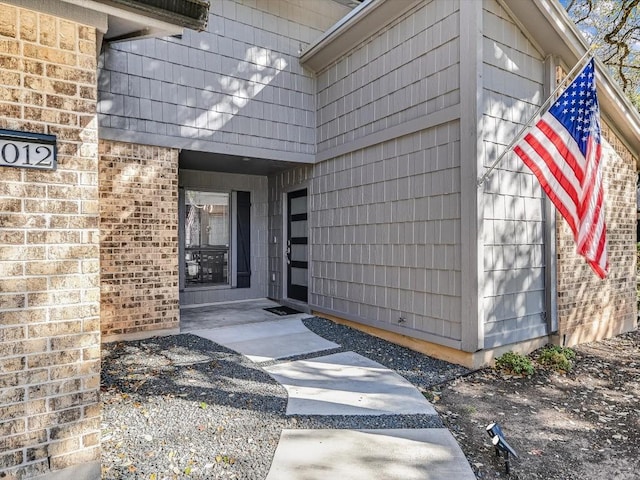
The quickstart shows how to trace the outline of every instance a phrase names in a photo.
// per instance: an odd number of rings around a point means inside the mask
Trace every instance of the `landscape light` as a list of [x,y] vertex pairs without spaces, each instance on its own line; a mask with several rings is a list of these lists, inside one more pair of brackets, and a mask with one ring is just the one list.
[[506,440],[503,432],[501,428],[497,423],[493,422],[486,427],[487,434],[492,438],[492,443],[495,449],[496,456],[500,457],[500,452],[504,453],[506,474],[510,473],[509,455],[513,455],[514,457],[518,458],[516,451],[512,448]]

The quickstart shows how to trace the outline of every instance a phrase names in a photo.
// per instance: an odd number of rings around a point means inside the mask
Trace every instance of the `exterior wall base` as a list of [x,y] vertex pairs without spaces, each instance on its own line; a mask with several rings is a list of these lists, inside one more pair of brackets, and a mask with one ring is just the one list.
[[319,312],[313,311],[314,315],[348,326],[385,340],[429,356],[472,369],[477,369],[491,364],[495,358],[508,351],[512,351],[523,354],[527,354],[550,343],[550,337],[546,336],[523,342],[475,352],[465,352],[424,340],[414,338],[345,319],[340,317]]
[[321,316],[329,318],[339,318],[347,320],[355,324],[370,327],[377,330],[393,333],[401,336],[418,340],[435,345],[448,348],[455,351],[462,351],[462,346],[460,340],[444,337],[407,327],[402,324],[394,324],[381,321],[372,320],[344,312],[318,306],[310,303],[310,308],[313,312],[317,312]]
[[595,322],[588,324],[578,326],[569,332],[564,332],[551,336],[551,342],[555,344],[567,347],[571,347],[579,344],[597,341],[601,340],[632,331],[638,329],[638,322],[637,318],[625,317],[616,322]]
[[154,330],[150,330],[106,336],[102,336],[102,343],[109,343],[117,341],[128,341],[141,340],[156,337],[162,337],[180,334],[180,328],[171,328],[173,329]]
[[78,480],[99,480],[101,477],[101,465],[100,461],[94,461],[88,463],[77,465],[43,475],[34,478],[34,480],[67,480],[71,478]]

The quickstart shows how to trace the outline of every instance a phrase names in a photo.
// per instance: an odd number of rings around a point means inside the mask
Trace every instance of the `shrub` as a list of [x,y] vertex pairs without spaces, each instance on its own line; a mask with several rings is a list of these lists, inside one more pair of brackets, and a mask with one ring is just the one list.
[[538,359],[539,363],[555,370],[570,371],[573,367],[573,360],[575,359],[576,355],[572,349],[555,345],[549,345],[542,350]]
[[496,368],[511,373],[519,375],[532,375],[534,372],[534,367],[529,357],[510,351],[495,359]]

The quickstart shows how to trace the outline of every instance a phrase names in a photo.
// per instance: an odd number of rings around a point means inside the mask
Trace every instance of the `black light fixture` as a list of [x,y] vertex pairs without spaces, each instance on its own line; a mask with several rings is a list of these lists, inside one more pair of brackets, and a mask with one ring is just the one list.
[[514,457],[518,458],[516,451],[509,445],[504,436],[504,434],[500,426],[497,423],[493,422],[486,426],[487,433],[492,439],[492,443],[495,449],[496,456],[500,457],[500,452],[504,453],[506,474],[510,473],[509,455],[513,455]]

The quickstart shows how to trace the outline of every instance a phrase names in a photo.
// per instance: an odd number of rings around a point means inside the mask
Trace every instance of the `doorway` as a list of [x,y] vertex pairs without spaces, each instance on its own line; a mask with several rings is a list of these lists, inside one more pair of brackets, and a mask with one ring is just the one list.
[[308,302],[308,203],[307,188],[287,193],[287,237],[286,252],[287,274],[287,298],[293,299],[306,303]]

